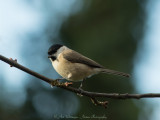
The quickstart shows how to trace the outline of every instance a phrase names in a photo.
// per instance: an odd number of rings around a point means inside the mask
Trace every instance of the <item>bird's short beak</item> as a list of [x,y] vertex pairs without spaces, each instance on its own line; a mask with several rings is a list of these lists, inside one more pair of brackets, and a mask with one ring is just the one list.
[[56,57],[53,55],[48,55],[48,58],[52,60],[52,61],[56,60]]
[[51,58],[52,56],[53,55],[48,55],[48,58]]

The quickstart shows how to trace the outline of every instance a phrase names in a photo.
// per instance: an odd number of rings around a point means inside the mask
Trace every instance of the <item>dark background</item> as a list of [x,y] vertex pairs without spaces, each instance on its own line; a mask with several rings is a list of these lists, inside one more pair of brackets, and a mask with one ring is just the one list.
[[[55,32],[52,23],[54,16],[51,11],[50,18],[46,23],[46,27],[41,34],[34,34],[30,33],[28,39],[32,42],[27,46],[23,45],[23,49],[21,54],[25,54],[25,58],[31,63],[36,66],[35,63],[44,64],[45,67],[40,68],[39,72],[47,76],[51,76],[54,72],[54,79],[60,77],[53,70],[50,62],[47,58],[47,49],[54,43],[62,43],[71,48],[93,59],[108,68],[132,74],[133,68],[133,60],[135,56],[138,44],[143,36],[144,30],[144,24],[146,16],[143,7],[146,3],[144,1],[136,0],[83,0],[83,5],[80,11],[72,14],[63,21],[58,33],[56,37],[54,36]],[[13,119],[18,120],[27,119],[32,120],[55,119],[55,116],[66,116],[66,115],[82,117],[83,116],[106,116],[108,120],[138,120],[140,115],[141,116],[146,119],[143,108],[146,102],[135,100],[125,100],[103,99],[99,100],[108,100],[109,102],[107,109],[93,105],[87,97],[80,97],[73,93],[57,88],[51,88],[48,84],[34,79],[37,79],[27,75],[25,79],[26,83],[26,99],[23,105],[17,109],[8,107],[4,109],[3,105],[6,101],[2,101],[0,105],[0,119],[5,120]],[[88,79],[84,82],[83,87],[84,90],[91,91],[111,93],[136,93],[133,77],[129,78],[125,78],[117,76],[103,74],[99,74]],[[37,39],[40,41],[45,39],[50,43],[44,46],[41,42],[37,44]],[[46,8],[50,6],[48,2],[44,3]],[[33,45],[37,46],[34,50],[29,47]],[[46,49],[41,50],[41,46]],[[36,57],[37,61],[32,61]],[[149,107],[147,111],[151,110]],[[42,55],[44,59],[41,59]],[[43,61],[39,61],[39,58]]]

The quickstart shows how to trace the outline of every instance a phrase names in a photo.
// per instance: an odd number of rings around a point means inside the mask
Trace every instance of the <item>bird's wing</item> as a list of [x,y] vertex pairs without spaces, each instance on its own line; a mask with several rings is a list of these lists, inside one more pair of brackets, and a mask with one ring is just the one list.
[[105,68],[103,66],[92,60],[88,58],[73,50],[69,50],[65,52],[64,51],[63,56],[64,58],[73,63],[81,63],[87,65],[91,67],[100,68]]

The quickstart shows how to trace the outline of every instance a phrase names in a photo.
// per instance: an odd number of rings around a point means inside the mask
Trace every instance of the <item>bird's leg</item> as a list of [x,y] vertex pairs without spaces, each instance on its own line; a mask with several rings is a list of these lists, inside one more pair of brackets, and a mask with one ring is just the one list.
[[77,93],[77,96],[78,94],[81,98],[83,96],[82,93],[83,90],[82,87],[85,79],[84,78],[81,82],[81,83],[78,89],[79,89],[80,93]]
[[82,90],[83,82],[85,80],[82,80],[80,84],[79,89]]
[[79,87],[80,90],[84,90],[82,88],[84,81],[88,78],[84,78],[81,82],[80,86]]

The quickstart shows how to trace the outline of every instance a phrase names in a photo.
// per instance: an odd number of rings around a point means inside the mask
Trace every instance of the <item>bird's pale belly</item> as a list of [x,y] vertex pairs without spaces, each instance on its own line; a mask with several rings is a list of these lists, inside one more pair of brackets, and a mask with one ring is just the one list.
[[76,81],[74,82],[79,81],[80,81],[88,77],[89,75],[90,77],[93,73],[93,69],[92,69],[86,65],[85,65],[78,63],[71,63],[65,60],[62,62],[56,61],[52,62],[52,64],[55,70],[64,78],[71,81]]

